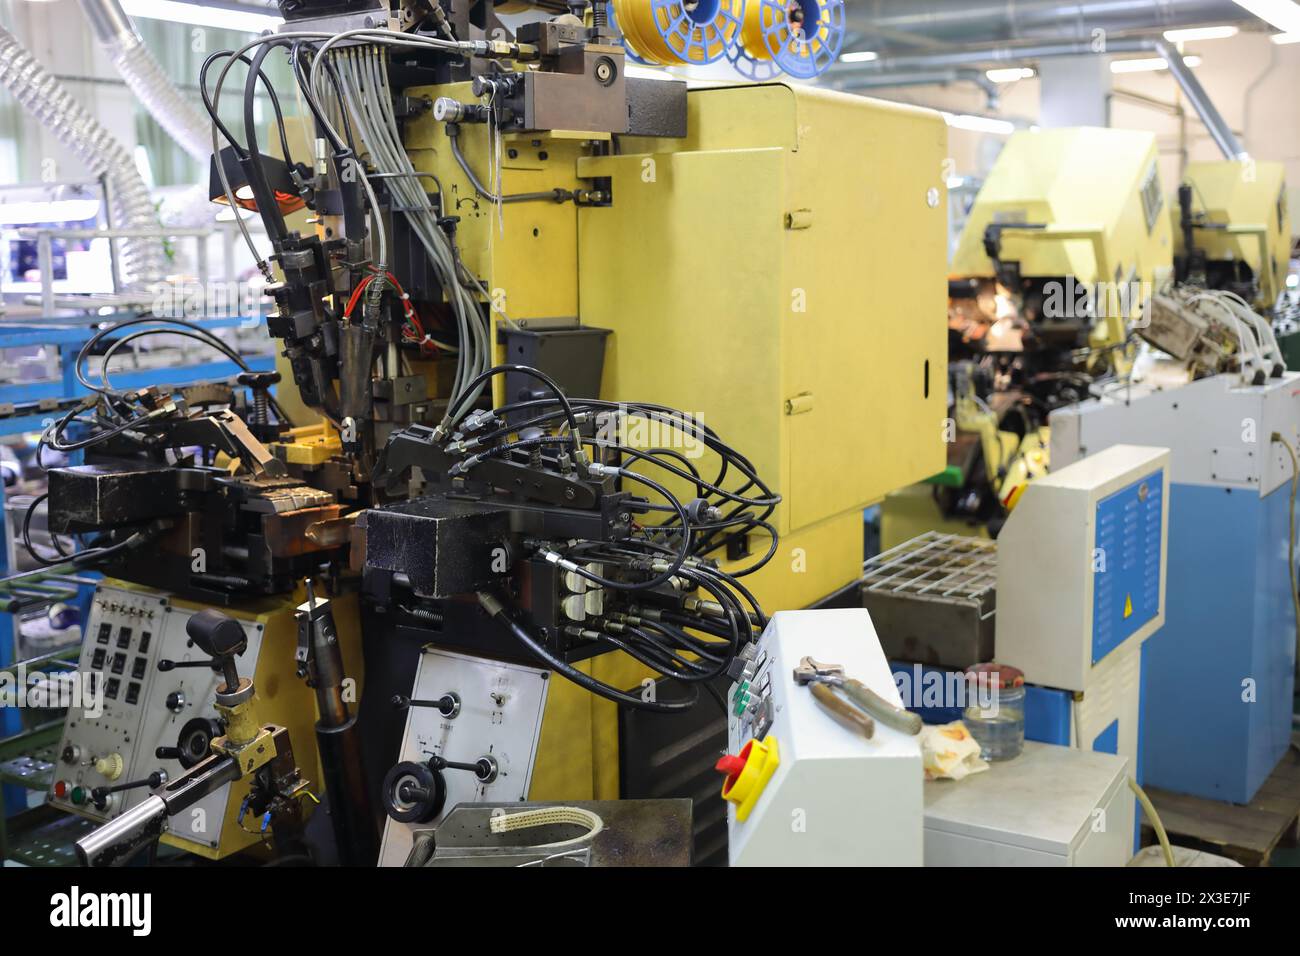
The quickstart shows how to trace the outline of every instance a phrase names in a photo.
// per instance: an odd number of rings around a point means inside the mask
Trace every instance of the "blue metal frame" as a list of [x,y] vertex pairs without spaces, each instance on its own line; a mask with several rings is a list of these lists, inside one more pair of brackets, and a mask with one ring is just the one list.
[[1249,490],[1175,484],[1171,486],[1165,625],[1146,644],[1149,668],[1143,740],[1146,778],[1156,787],[1241,804],[1249,802],[1290,746],[1294,682],[1296,624],[1291,599],[1288,542],[1290,487],[1286,484],[1263,498]]
[[[60,402],[72,401],[88,392],[77,380],[75,372],[76,360],[82,346],[100,330],[87,325],[74,327],[69,325],[0,323],[0,349],[28,346],[59,346],[61,375],[58,381],[0,384],[0,404],[29,405],[52,400]],[[161,383],[184,385],[230,378],[242,371],[234,362],[223,360],[207,362],[180,369],[152,369],[135,371],[125,368],[113,375],[114,386],[124,388],[141,388]],[[51,414],[49,410],[34,409],[30,414],[20,413],[0,419],[0,436],[42,430]],[[209,330],[238,327],[254,321],[251,316],[186,320]],[[258,371],[273,370],[275,362],[274,355],[246,358],[251,368]]]

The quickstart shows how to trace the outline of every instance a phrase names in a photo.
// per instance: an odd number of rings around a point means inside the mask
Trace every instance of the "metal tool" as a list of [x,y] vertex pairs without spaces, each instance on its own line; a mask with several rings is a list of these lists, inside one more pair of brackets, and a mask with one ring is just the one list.
[[[918,715],[896,707],[858,680],[847,677],[843,665],[822,663],[809,656],[804,656],[793,672],[796,683],[809,686],[815,698],[836,718],[869,739],[874,735],[874,719],[888,726],[914,737],[922,729],[922,720]],[[840,690],[848,700],[836,694],[835,689]]]

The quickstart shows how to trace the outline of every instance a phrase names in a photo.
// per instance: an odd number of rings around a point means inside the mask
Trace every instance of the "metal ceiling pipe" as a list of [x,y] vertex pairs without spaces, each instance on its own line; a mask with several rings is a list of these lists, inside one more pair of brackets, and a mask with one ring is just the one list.
[[[160,226],[149,191],[129,152],[83,107],[67,91],[12,34],[0,26],[0,82],[29,113],[80,159],[93,174],[105,177],[114,227],[124,229],[158,230]],[[165,274],[166,258],[161,237],[120,239],[122,279],[128,287],[141,288]]]
[[1091,41],[1082,41],[954,51],[883,58],[870,62],[838,65],[829,70],[826,77],[855,77],[845,83],[855,82],[860,76],[895,73],[917,73],[929,70],[984,66],[988,64],[1022,63],[1037,59],[1066,56],[1103,55],[1118,53],[1148,53],[1166,60],[1170,71],[1183,93],[1226,158],[1243,159],[1249,155],[1174,45],[1162,39],[1134,38],[1110,40],[1100,52]]
[[984,92],[989,109],[996,109],[1000,102],[1000,90],[997,84],[988,78],[984,71],[971,69],[946,69],[908,73],[893,73],[865,76],[856,76],[838,85],[839,89],[849,91],[935,85],[944,86],[959,83],[970,83],[978,87]]
[[1235,22],[1250,18],[1241,7],[1230,0],[1085,0],[1069,3],[1058,0],[904,0],[857,0],[851,5],[850,26],[868,36],[908,42],[914,36],[917,42],[1001,43],[1034,38],[1091,40],[1099,29],[1106,34],[1161,30],[1214,22]]
[[179,91],[150,52],[117,0],[81,0],[81,7],[96,39],[128,86],[163,129],[189,154],[206,169],[212,153],[211,124],[190,98]]

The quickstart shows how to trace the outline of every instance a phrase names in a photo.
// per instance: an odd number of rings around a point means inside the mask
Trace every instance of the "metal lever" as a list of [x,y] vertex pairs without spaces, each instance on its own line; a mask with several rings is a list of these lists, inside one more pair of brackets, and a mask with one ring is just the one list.
[[169,659],[160,659],[157,663],[158,670],[164,672],[182,668],[192,668],[201,667],[210,669],[215,671],[220,669],[220,665],[216,660],[198,661],[173,661]]
[[91,789],[91,798],[95,806],[102,811],[107,805],[107,797],[111,794],[147,786],[151,789],[156,789],[166,783],[169,778],[165,770],[159,769],[144,779],[122,783],[111,786],[101,786]]
[[414,699],[400,695],[396,695],[390,700],[395,710],[405,710],[411,707],[419,707],[432,708],[438,710],[442,716],[451,719],[459,714],[461,707],[460,696],[453,692],[449,692],[436,700]]

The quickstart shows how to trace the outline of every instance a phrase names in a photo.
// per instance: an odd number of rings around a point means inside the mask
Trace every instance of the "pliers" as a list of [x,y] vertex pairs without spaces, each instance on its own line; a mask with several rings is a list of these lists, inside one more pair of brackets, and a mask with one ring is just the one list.
[[[858,680],[846,677],[843,665],[821,663],[809,656],[804,656],[793,672],[796,683],[809,686],[814,697],[832,716],[870,740],[874,736],[875,719],[887,726],[912,736],[920,733],[923,723],[920,716],[893,705]],[[836,689],[842,692],[847,700],[836,694]]]

